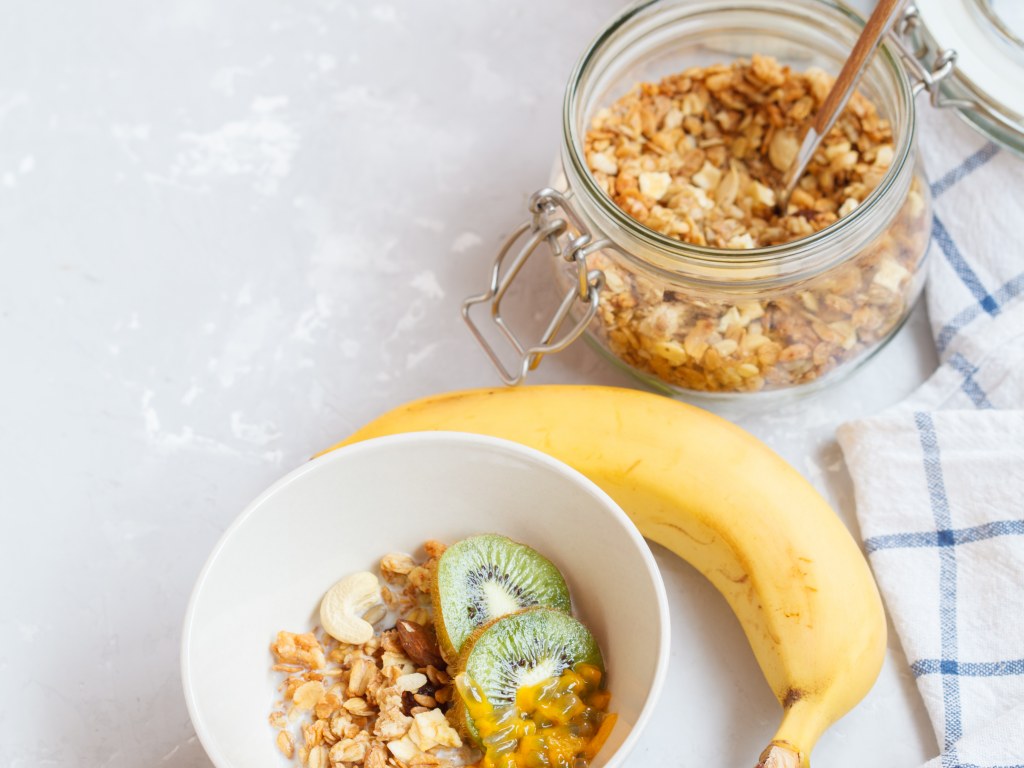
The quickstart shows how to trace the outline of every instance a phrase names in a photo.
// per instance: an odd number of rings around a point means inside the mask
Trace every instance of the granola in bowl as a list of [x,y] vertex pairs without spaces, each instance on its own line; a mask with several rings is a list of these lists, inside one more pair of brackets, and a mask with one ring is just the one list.
[[[452,766],[473,764],[480,753],[465,744],[443,716],[452,702],[453,683],[438,649],[431,622],[429,568],[446,547],[438,541],[425,542],[426,559],[420,562],[403,553],[386,554],[380,561],[380,601],[361,617],[376,629],[371,639],[359,645],[341,642],[319,628],[299,634],[281,630],[270,647],[274,662],[271,670],[283,676],[279,688],[281,695],[268,719],[276,731],[275,742],[282,755],[310,768],[333,768],[355,765],[377,768],[388,766]],[[383,629],[389,618],[395,618],[393,628]]]
[[541,764],[564,768],[586,768],[610,735],[618,717],[606,712],[611,697],[605,687],[602,655],[589,631],[572,616],[568,588],[559,570],[535,550],[499,535],[485,534],[456,542],[444,563],[445,545],[433,540],[424,543],[424,562],[400,552],[382,557],[379,570],[383,585],[369,572],[352,573],[329,590],[321,603],[321,628],[300,634],[281,630],[271,644],[272,671],[281,675],[280,697],[269,717],[280,754],[306,768],[416,768],[420,766],[504,768]]

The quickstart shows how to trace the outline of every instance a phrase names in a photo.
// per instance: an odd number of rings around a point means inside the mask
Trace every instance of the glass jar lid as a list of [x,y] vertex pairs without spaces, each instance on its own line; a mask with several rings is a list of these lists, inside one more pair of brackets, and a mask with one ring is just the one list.
[[1024,156],[1024,66],[1024,3],[1019,0],[916,0],[916,6],[909,7],[903,25],[912,43],[915,57],[930,69],[951,58],[951,52],[956,51],[951,73],[941,83],[942,100],[958,109],[965,119],[991,138]]

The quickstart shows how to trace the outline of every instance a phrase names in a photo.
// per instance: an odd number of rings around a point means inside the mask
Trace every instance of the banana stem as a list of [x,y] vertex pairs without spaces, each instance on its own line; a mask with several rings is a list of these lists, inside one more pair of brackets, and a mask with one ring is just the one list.
[[806,765],[799,752],[788,745],[773,742],[762,753],[756,768],[802,768]]
[[790,692],[786,697],[787,701],[782,721],[767,749],[762,754],[757,768],[809,768],[811,751],[824,731],[828,728],[830,721],[824,713],[828,711],[822,704],[821,700]]

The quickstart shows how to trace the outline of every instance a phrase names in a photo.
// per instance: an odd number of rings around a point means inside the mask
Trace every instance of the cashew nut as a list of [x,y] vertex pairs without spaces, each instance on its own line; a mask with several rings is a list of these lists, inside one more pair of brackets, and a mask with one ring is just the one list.
[[325,594],[320,607],[320,619],[323,629],[333,637],[341,642],[354,645],[362,645],[374,637],[375,632],[371,624],[361,618],[366,610],[381,600],[380,585],[376,576],[372,573],[363,571],[351,574],[337,583]]

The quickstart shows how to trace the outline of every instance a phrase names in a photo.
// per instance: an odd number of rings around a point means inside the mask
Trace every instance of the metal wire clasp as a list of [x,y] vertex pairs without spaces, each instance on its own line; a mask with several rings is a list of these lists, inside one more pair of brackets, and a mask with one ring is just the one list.
[[957,55],[956,51],[951,49],[937,50],[933,61],[927,65],[922,61],[929,53],[927,46],[919,42],[913,50],[907,44],[913,42],[913,34],[921,25],[919,9],[911,2],[886,37],[894,45],[913,76],[912,91],[915,97],[922,91],[927,91],[931,105],[936,108],[980,109],[981,105],[977,101],[950,98],[942,92],[943,82],[954,73]]
[[[516,385],[524,381],[529,371],[535,369],[543,356],[564,349],[581,335],[597,312],[600,290],[604,283],[604,275],[600,270],[588,268],[587,257],[595,251],[611,246],[610,240],[602,239],[594,241],[589,230],[572,207],[565,195],[551,188],[545,188],[533,194],[529,202],[530,218],[513,232],[500,250],[492,266],[487,292],[467,298],[462,305],[462,315],[477,341],[487,354],[505,384]],[[501,314],[501,301],[530,256],[546,245],[552,256],[559,257],[576,266],[577,281],[567,290],[538,343],[527,345],[509,328]],[[490,318],[517,355],[516,365],[510,370],[502,361],[496,349],[485,337],[471,315],[471,310],[476,304],[490,304]],[[577,301],[587,307],[574,326],[556,339],[562,326]],[[513,252],[513,257],[506,268],[505,261]],[[512,249],[519,242],[518,250]]]

